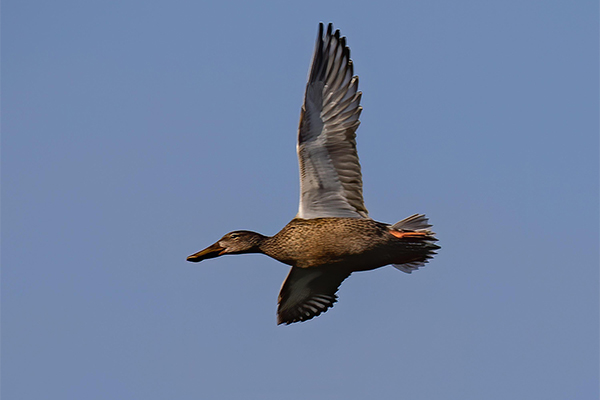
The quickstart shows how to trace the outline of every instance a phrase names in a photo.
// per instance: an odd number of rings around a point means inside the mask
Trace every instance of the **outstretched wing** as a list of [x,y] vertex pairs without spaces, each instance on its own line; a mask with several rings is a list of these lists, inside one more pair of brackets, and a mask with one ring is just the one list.
[[317,316],[331,308],[337,300],[336,293],[340,285],[351,273],[338,269],[318,267],[306,268],[292,267],[286,279],[283,284],[279,295],[278,304],[278,324],[289,324],[301,321],[305,321]]
[[358,77],[353,75],[353,66],[345,38],[340,36],[339,29],[332,33],[334,27],[329,23],[326,35],[321,22],[301,114],[297,147],[300,169],[300,200],[298,218],[307,219],[325,217],[339,217],[368,218],[368,212],[364,205],[362,190],[362,177],[356,147],[356,131],[360,123],[359,118],[362,108],[360,104],[361,92],[358,92]]

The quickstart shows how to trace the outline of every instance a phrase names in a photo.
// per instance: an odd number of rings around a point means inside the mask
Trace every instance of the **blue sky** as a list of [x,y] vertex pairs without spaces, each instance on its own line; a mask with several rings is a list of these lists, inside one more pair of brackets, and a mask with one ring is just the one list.
[[[478,399],[589,399],[598,397],[598,7],[597,1],[439,1],[355,2],[39,1],[2,2],[2,397],[8,399]],[[341,287],[339,304],[325,314],[301,325],[275,326],[276,298],[288,268],[262,255],[230,256],[195,264],[185,262],[186,256],[210,244],[230,230],[247,229],[273,235],[297,212],[298,176],[295,143],[299,112],[318,22],[333,22],[347,39],[364,98],[358,141],[367,207],[373,219],[393,223],[413,213],[427,213],[440,240],[441,252],[428,266],[408,276],[390,267],[351,276]]]

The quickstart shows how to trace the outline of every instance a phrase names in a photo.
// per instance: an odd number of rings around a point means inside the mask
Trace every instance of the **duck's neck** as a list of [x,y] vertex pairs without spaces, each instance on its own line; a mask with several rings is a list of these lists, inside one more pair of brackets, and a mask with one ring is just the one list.
[[279,256],[280,250],[278,246],[274,237],[266,236],[261,235],[261,239],[257,246],[256,252],[262,253],[268,256],[277,260],[281,261]]

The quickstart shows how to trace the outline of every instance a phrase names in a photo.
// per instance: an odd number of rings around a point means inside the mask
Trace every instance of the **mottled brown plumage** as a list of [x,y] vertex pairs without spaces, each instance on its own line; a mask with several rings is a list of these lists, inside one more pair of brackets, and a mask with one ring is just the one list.
[[426,263],[439,247],[434,244],[436,240],[425,215],[416,214],[393,225],[377,222],[369,218],[362,196],[362,179],[355,138],[359,123],[361,94],[358,90],[358,77],[353,75],[353,66],[345,39],[329,24],[327,32],[321,23],[301,113],[297,150],[299,160],[301,185],[298,215],[279,232],[271,237],[248,231],[229,232],[213,245],[188,257],[188,261],[197,262],[227,254],[262,253],[292,267],[280,291],[278,303],[278,324],[287,324],[311,319],[333,306],[337,299],[336,293],[341,283],[353,272],[370,270],[390,264],[404,272],[410,273]]
[[[320,218],[307,220],[295,218],[273,237],[265,238],[259,247],[263,253],[285,264],[302,268],[312,268],[321,266],[325,264],[331,267],[339,266],[350,271],[362,271],[374,269],[389,264],[401,264],[423,258],[427,253],[428,241],[399,239],[391,234],[389,225],[369,219],[343,218]],[[424,253],[418,254],[417,248],[423,248]]]
[[342,281],[353,272],[370,270],[391,264],[408,273],[426,263],[440,246],[434,244],[436,239],[428,228],[427,219],[422,215],[414,215],[392,226],[371,219],[339,218],[294,219],[275,235],[270,237],[249,231],[235,231],[227,234],[210,247],[188,257],[188,261],[196,262],[226,254],[261,253],[293,267],[282,287],[279,298],[278,323],[289,323],[307,320],[316,316],[333,306],[337,299],[336,293]]

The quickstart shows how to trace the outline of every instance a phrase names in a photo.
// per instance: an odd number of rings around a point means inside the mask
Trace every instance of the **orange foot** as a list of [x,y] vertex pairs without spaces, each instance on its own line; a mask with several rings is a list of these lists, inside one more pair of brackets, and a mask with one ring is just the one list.
[[402,232],[395,230],[390,230],[390,233],[394,236],[398,238],[406,238],[419,237],[428,236],[428,233],[424,232]]

